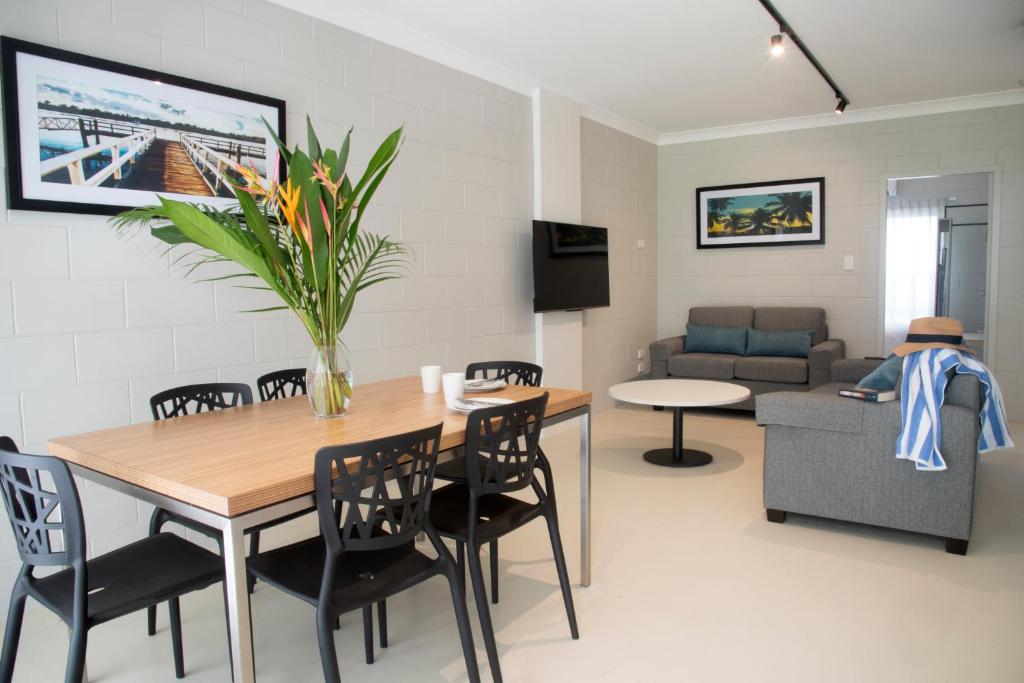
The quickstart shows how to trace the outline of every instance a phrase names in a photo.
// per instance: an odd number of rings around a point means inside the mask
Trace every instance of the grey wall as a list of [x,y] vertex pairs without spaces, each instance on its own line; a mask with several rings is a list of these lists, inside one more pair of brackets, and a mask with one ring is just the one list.
[[[612,407],[608,387],[637,375],[637,350],[644,350],[647,365],[646,351],[656,332],[657,248],[656,213],[656,167],[657,147],[584,118],[581,127],[582,185],[582,219],[585,223],[609,228],[611,307],[587,310],[584,314],[583,343],[583,387],[593,393],[595,411]],[[637,246],[640,239],[646,243],[644,247]]]
[[[996,370],[1013,417],[1024,417],[1024,137],[1024,106],[1014,106],[664,146],[659,148],[658,334],[662,337],[681,333],[689,307],[702,304],[815,305],[827,309],[831,335],[847,340],[849,356],[863,356],[879,352],[879,305],[880,226],[885,175],[903,172],[938,172],[998,165],[1002,192],[999,210],[1001,223],[997,357],[988,361]],[[696,187],[816,176],[826,177],[826,245],[696,251],[694,241],[694,191]],[[843,271],[843,256],[854,256],[854,271]]]

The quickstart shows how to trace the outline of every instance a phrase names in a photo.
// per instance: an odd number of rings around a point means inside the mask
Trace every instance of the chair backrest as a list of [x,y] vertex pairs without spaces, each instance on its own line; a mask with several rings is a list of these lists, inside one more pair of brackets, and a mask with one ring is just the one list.
[[259,377],[257,381],[257,388],[261,401],[267,401],[307,394],[306,383],[306,368],[299,369],[289,369],[272,372]]
[[[323,447],[315,455],[315,495],[321,530],[330,554],[336,555],[344,551],[379,550],[411,542],[424,527],[435,471],[442,424],[398,435],[354,444]],[[335,504],[341,504],[340,523],[335,511]],[[351,473],[346,465],[346,459],[355,467]],[[390,491],[388,480],[394,481]]]
[[544,414],[549,396],[546,391],[542,396],[513,403],[475,410],[468,415],[466,426],[466,472],[468,485],[475,495],[509,492],[522,489],[532,484]]
[[80,501],[76,486],[66,463],[53,456],[20,454],[12,439],[0,436],[0,488],[20,557],[25,564],[31,566],[62,565],[77,565],[85,560],[85,535]]
[[154,420],[158,420],[243,405],[253,404],[252,390],[248,385],[240,383],[208,383],[177,387],[160,392],[151,397],[150,404]]
[[466,368],[465,374],[467,379],[475,379],[478,372],[484,378],[505,380],[509,384],[529,386],[540,386],[543,370],[541,366],[531,363],[519,361],[487,361],[471,363]]

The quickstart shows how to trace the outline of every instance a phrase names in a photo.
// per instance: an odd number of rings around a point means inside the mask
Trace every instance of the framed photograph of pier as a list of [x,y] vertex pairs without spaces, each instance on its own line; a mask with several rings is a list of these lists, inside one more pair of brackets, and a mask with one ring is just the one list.
[[234,203],[230,184],[240,179],[239,166],[254,167],[263,178],[278,178],[285,170],[265,119],[283,140],[285,103],[281,100],[5,37],[0,40],[9,208],[16,209],[113,215],[127,208],[157,203],[157,195],[224,208]]
[[696,237],[698,249],[733,247],[778,246],[802,244],[825,244],[824,200],[824,177],[819,177],[700,188],[696,188]]

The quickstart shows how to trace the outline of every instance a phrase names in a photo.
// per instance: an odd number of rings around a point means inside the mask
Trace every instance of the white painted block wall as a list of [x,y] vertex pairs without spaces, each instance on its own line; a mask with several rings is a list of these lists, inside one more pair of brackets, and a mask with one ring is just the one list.
[[[759,306],[802,305],[825,307],[831,336],[846,339],[849,357],[861,357],[879,352],[878,312],[881,218],[886,173],[924,174],[998,168],[997,179],[1001,186],[997,353],[988,363],[995,368],[1012,418],[1024,417],[1024,105],[1003,107],[662,146],[658,156],[658,337],[681,334],[691,305],[739,304]],[[817,176],[826,177],[826,245],[698,251],[695,246],[694,192],[696,187]],[[854,256],[854,271],[843,271],[843,256]]]
[[[593,392],[595,412],[613,407],[608,391],[609,386],[636,376],[638,364],[637,351],[643,349],[646,372],[650,369],[647,351],[656,334],[657,268],[658,241],[656,213],[657,169],[657,146],[583,118],[581,133],[583,223],[609,227],[611,307],[584,311],[583,348],[584,388]],[[637,246],[640,240],[644,241],[645,247]]]
[[[305,140],[304,115],[311,114],[322,139],[339,145],[346,126],[355,125],[353,163],[363,164],[385,134],[404,122],[407,136],[397,166],[381,188],[364,226],[408,241],[417,255],[413,277],[366,291],[343,337],[350,349],[357,383],[414,373],[420,364],[437,363],[454,370],[475,359],[533,358],[529,241],[532,200],[531,101],[526,97],[345,30],[260,0],[1,0],[0,33],[32,41],[287,99],[289,139]],[[301,328],[285,314],[245,314],[238,311],[263,306],[267,298],[229,285],[187,282],[159,243],[145,236],[127,241],[115,235],[102,218],[8,211],[0,209],[0,430],[29,450],[42,451],[50,437],[151,419],[147,398],[158,390],[186,383],[223,380],[252,382],[265,371],[305,364],[310,348]],[[97,554],[145,534],[149,507],[93,484],[82,486],[90,553]],[[18,563],[9,530],[0,530],[0,597],[5,594]]]

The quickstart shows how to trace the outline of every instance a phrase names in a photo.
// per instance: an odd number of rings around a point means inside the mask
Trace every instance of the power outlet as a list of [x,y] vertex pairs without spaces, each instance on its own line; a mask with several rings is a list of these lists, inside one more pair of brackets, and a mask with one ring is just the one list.
[[643,362],[639,362],[637,365],[637,370],[638,374],[640,374],[646,372],[646,364]]

